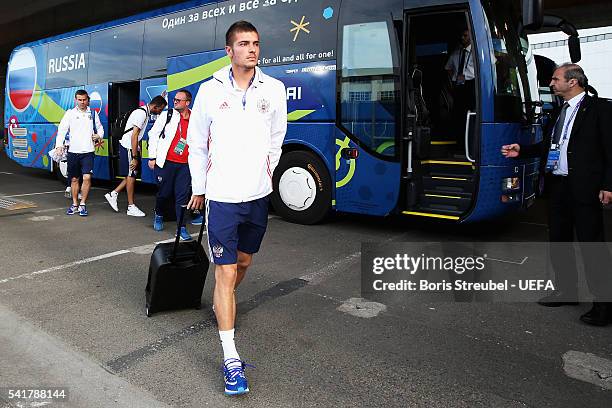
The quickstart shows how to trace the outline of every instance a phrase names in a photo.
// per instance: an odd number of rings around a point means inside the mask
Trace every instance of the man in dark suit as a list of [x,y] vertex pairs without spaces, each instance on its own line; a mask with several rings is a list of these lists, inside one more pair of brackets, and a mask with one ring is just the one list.
[[559,113],[551,133],[544,141],[534,145],[524,146],[513,144],[502,146],[502,154],[507,157],[541,157],[547,161],[549,200],[549,230],[551,262],[556,275],[556,291],[539,301],[542,306],[578,305],[576,259],[573,245],[574,231],[580,244],[588,286],[594,297],[593,308],[579,318],[585,323],[602,326],[612,323],[612,261],[604,237],[602,204],[612,203],[612,105],[606,101],[586,95],[588,81],[581,67],[575,64],[564,64],[555,69],[550,85],[555,94],[563,98],[565,102]]

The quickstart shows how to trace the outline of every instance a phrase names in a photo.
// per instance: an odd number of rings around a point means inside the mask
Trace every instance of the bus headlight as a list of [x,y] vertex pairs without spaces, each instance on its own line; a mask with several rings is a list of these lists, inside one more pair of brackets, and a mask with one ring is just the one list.
[[520,178],[518,177],[511,177],[507,178],[503,178],[502,181],[502,191],[515,191],[520,189]]

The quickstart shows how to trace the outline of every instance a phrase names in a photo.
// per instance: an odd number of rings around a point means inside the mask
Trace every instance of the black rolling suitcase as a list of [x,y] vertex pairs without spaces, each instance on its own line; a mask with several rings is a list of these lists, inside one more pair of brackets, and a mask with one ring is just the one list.
[[184,206],[177,226],[177,236],[174,242],[157,244],[152,254],[149,268],[148,279],[145,292],[146,296],[146,314],[149,318],[153,314],[160,311],[192,308],[200,309],[201,304],[201,298],[204,285],[209,266],[209,260],[201,244],[205,224],[202,224],[197,241],[179,242],[180,226],[184,218],[185,208]]

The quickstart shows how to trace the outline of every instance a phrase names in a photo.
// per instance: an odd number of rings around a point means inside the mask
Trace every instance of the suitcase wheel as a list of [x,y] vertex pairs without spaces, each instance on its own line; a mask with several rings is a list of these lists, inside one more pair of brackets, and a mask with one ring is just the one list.
[[194,306],[194,307],[196,310],[200,310],[202,307],[201,302],[197,302]]
[[151,317],[152,315],[152,313],[150,311],[148,306],[145,306],[145,313],[147,317]]

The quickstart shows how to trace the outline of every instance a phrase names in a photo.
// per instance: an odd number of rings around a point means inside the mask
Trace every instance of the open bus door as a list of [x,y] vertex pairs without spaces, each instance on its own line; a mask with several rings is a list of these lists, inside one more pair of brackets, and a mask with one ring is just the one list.
[[111,179],[115,178],[119,173],[119,144],[122,136],[123,129],[112,129],[113,125],[118,118],[125,113],[130,111],[139,106],[140,86],[139,81],[129,81],[131,82],[109,83],[109,129],[111,133],[109,140],[109,161],[111,168]]
[[[433,11],[429,9],[407,10],[405,16],[405,32],[403,81],[404,85],[403,126],[401,138],[402,188],[402,213],[407,215],[454,220],[460,220],[470,209],[475,199],[476,172],[478,161],[479,125],[478,104],[478,46],[469,15],[469,10],[462,6]],[[464,79],[458,80],[459,68]],[[462,57],[454,57],[462,52]]]

